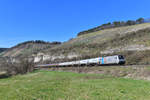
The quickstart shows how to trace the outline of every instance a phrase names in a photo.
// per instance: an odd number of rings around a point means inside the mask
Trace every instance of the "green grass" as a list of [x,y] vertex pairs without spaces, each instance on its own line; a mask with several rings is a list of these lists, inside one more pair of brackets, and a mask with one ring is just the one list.
[[37,71],[37,72],[26,74],[28,75],[20,75],[5,79],[1,79],[0,82],[0,100],[149,100],[150,96],[150,82],[148,81],[140,80],[136,80],[120,78],[114,78],[110,76],[99,75],[95,74],[80,74],[68,72],[59,72],[41,71]]

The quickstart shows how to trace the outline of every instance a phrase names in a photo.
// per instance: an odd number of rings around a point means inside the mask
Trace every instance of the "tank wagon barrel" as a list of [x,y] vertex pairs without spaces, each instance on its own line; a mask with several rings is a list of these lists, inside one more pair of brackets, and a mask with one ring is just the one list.
[[88,59],[75,61],[67,62],[60,63],[50,64],[45,64],[37,65],[37,67],[55,67],[59,66],[57,67],[69,66],[84,65],[97,65],[95,64],[100,65],[108,65],[117,64],[115,65],[119,64],[122,65],[120,64],[125,64],[125,58],[121,55],[113,55],[115,56],[100,57]]

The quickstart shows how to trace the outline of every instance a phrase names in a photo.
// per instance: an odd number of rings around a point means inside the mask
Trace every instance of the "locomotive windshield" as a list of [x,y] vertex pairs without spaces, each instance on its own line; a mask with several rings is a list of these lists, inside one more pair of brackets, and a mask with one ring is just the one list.
[[123,59],[125,58],[121,55],[119,55],[119,59]]

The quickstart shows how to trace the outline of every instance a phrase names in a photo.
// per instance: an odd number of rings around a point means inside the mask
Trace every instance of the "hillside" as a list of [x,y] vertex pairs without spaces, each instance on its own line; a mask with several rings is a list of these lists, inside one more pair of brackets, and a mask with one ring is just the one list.
[[8,49],[9,48],[0,48],[0,53]]
[[29,41],[22,43],[19,44],[11,48],[6,50],[5,52],[1,53],[1,56],[6,57],[27,57],[32,56],[38,52],[44,49],[50,48],[56,46],[56,45],[60,45],[62,43],[56,42],[51,43],[38,40],[36,41]]
[[[140,24],[131,26],[119,27],[120,28],[107,29],[95,32],[92,33],[79,36],[63,44],[53,48],[47,49],[43,51],[42,52],[51,56],[59,59],[65,58],[74,59],[80,59],[93,57],[104,56],[108,55],[121,54],[125,56],[127,61],[127,64],[150,64],[149,59],[150,61],[150,23],[146,23],[144,24]],[[63,58],[60,58],[60,54],[61,56]]]
[[128,26],[114,28],[102,30],[94,32],[92,32],[89,34],[85,34],[78,36],[75,38],[59,45],[44,44],[30,43],[20,45],[7,50],[3,54],[3,56],[14,56],[12,57],[21,56],[29,56],[34,55],[36,61],[47,60],[48,60],[48,63],[56,61],[62,61],[80,59],[95,57],[102,56],[112,55],[117,54],[121,54],[125,56],[127,61],[127,64],[150,64],[149,59],[150,61],[150,23],[143,23],[145,24],[140,24]]
[[136,20],[121,21],[119,21],[109,22],[96,27],[83,31],[78,33],[78,36],[85,34],[90,34],[88,33],[96,32],[102,30],[114,28],[118,27],[129,26],[139,24],[146,23],[144,22],[148,23],[149,21],[149,19],[140,18]]

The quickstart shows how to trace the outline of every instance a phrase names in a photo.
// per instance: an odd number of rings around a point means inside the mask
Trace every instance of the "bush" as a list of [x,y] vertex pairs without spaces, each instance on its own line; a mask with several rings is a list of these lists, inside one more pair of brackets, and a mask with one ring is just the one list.
[[[7,60],[6,58],[2,60],[1,58],[0,65],[0,73],[2,73],[2,75],[0,75],[0,77],[3,76],[10,76],[18,74],[25,74],[29,72],[32,72],[34,69],[34,65],[33,61],[29,61],[28,59],[23,59],[18,62],[14,62],[10,61],[7,57]],[[3,73],[4,71],[5,73],[6,74]]]

